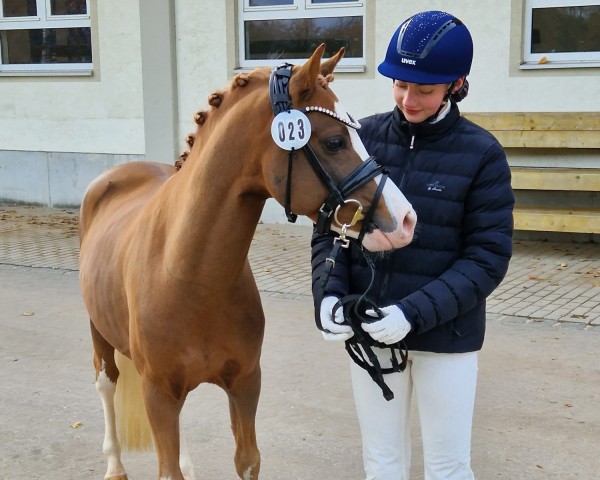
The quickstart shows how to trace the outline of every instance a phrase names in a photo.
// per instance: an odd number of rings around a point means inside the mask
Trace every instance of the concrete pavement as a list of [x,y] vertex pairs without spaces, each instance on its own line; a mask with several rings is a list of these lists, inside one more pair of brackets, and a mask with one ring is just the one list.
[[[600,254],[598,245],[518,243],[508,277],[490,300],[487,340],[479,359],[480,373],[473,436],[473,465],[477,479],[594,480],[600,478],[600,456],[597,443],[600,436],[600,365],[597,359],[600,348],[599,309],[600,283]],[[78,292],[76,216],[72,211],[0,205],[0,400],[0,479],[101,479],[106,467],[101,451],[103,425],[100,401],[95,393],[87,317]],[[287,225],[259,225],[250,255],[268,320],[263,355],[263,389],[257,420],[257,433],[263,459],[262,479],[362,479],[360,443],[350,388],[347,355],[341,345],[324,342],[313,325],[310,292],[309,247],[310,228]],[[184,411],[184,422],[199,479],[235,478],[226,397],[217,387],[204,385],[191,394]],[[156,469],[154,454],[126,453],[124,460],[132,478],[154,478]],[[423,478],[418,429],[415,425],[413,443],[413,479]]]

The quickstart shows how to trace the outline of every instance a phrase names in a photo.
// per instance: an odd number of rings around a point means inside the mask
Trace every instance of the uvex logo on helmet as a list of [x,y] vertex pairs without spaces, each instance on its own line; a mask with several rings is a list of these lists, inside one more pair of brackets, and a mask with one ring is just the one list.
[[389,44],[385,59],[378,67],[379,72],[386,77],[413,83],[428,84],[450,83],[469,74],[473,55],[473,45],[471,36],[466,26],[458,19],[452,15],[441,11],[426,11],[417,14],[403,22],[394,33]]

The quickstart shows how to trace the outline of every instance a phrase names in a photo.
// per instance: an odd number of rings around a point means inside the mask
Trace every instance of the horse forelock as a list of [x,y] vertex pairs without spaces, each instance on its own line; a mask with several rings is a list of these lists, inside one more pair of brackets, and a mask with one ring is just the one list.
[[328,74],[330,75],[324,76],[320,75],[317,79],[317,81],[321,87],[325,89],[329,89],[329,85],[333,80],[333,74]]

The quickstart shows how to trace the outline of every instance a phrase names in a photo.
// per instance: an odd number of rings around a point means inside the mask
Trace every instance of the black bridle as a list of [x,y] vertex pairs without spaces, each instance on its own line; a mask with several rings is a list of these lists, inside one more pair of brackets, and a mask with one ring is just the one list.
[[[321,207],[316,226],[317,232],[321,234],[330,231],[333,220],[341,227],[341,235],[335,238],[332,251],[325,263],[325,268],[321,275],[316,295],[316,304],[320,305],[329,278],[335,266],[337,256],[343,248],[348,248],[351,242],[355,242],[370,268],[372,278],[369,286],[363,294],[345,296],[335,305],[333,314],[342,307],[346,323],[352,327],[354,334],[346,343],[346,349],[354,362],[367,371],[373,380],[379,385],[386,400],[390,400],[395,396],[384,381],[383,374],[405,370],[407,363],[407,352],[403,342],[399,342],[393,345],[387,345],[374,341],[362,328],[360,323],[376,321],[383,318],[383,312],[367,296],[373,284],[375,272],[374,262],[362,246],[364,235],[372,228],[374,211],[381,196],[389,173],[371,156],[338,185],[334,183],[331,177],[324,168],[308,142],[302,147],[312,168],[329,190],[329,195]],[[275,116],[292,109],[292,102],[289,93],[289,84],[293,65],[285,63],[272,72],[270,79],[270,99]],[[358,189],[380,174],[382,178],[376,191],[369,209],[363,216],[363,207],[357,199],[347,199],[349,194]],[[285,209],[288,220],[293,223],[298,218],[291,210],[292,167],[295,150],[291,148],[288,155],[288,166],[285,201]],[[326,114],[354,129],[360,128],[360,124],[354,121],[341,118],[336,113],[321,107],[305,107],[304,112],[318,112]],[[337,217],[339,210],[342,206],[351,203],[357,204],[357,209],[350,223],[341,223]],[[390,349],[392,367],[382,368],[373,350],[373,346]],[[346,237],[347,229],[362,220],[363,224],[357,241]],[[367,310],[373,310],[377,317],[367,314]],[[321,328],[319,316],[317,312],[317,324]]]
[[[315,228],[320,233],[330,232],[332,220],[336,221],[342,229],[342,233],[345,239],[346,230],[362,219],[363,223],[359,236],[360,244],[364,236],[372,227],[374,211],[381,196],[388,174],[386,170],[376,162],[375,157],[371,156],[366,160],[337,185],[325,169],[310,144],[306,143],[302,148],[313,170],[329,191],[329,195],[321,207]],[[292,110],[292,103],[289,91],[289,82],[291,77],[293,65],[285,63],[272,72],[269,85],[270,91],[270,100],[274,114]],[[359,201],[353,199],[347,200],[348,195],[366,184],[378,175],[382,177],[369,209],[366,215],[362,215],[362,206]],[[292,169],[295,149],[289,150],[285,202],[284,207],[288,221],[294,223],[298,216],[291,211]],[[341,118],[336,113],[322,107],[309,106],[304,108],[303,113],[317,112],[329,115],[349,127],[357,130],[361,125],[354,121]],[[338,221],[336,215],[340,208],[349,203],[357,203],[357,210],[350,224],[343,224]]]

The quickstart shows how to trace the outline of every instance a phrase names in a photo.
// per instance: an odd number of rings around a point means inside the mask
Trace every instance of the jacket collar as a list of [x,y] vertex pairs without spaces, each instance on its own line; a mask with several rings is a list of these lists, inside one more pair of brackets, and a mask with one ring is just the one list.
[[456,103],[452,102],[450,111],[443,119],[436,123],[431,123],[426,121],[418,124],[408,122],[399,108],[397,106],[393,112],[393,127],[401,137],[406,137],[409,143],[414,136],[417,142],[429,142],[434,141],[448,133],[460,118],[460,112]]

